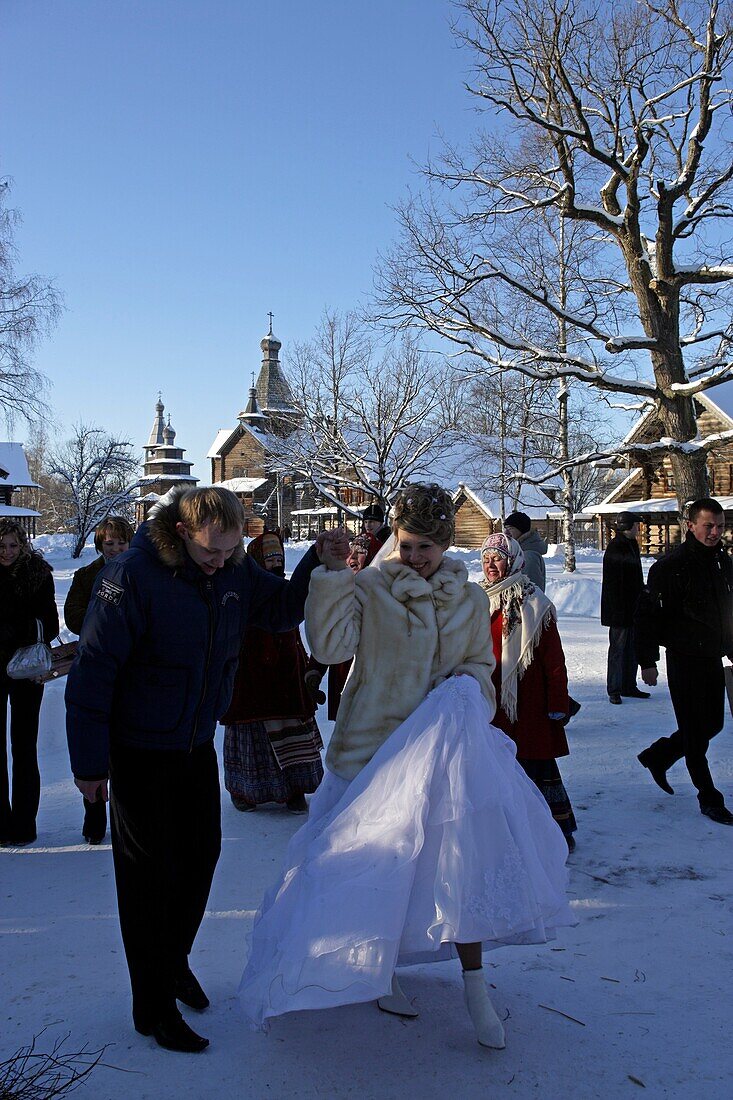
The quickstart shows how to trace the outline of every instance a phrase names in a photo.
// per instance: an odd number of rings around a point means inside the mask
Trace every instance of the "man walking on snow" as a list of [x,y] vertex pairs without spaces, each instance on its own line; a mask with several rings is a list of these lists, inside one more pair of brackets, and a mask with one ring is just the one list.
[[525,565],[523,571],[540,590],[544,593],[546,585],[546,570],[544,558],[548,548],[547,543],[531,526],[531,521],[528,515],[522,512],[515,512],[506,517],[503,526],[504,532],[520,544],[525,558]]
[[703,498],[689,505],[686,540],[651,566],[645,588],[636,607],[635,630],[637,657],[645,684],[656,686],[660,644],[666,648],[667,678],[678,727],[671,736],[660,738],[637,757],[663,791],[674,794],[666,776],[667,770],[683,756],[697,793],[701,812],[715,822],[733,826],[733,815],[725,805],[723,795],[714,785],[706,757],[709,742],[723,727],[725,690],[722,656],[733,658],[733,565],[721,542],[725,524],[722,507],[715,499]]
[[214,737],[216,723],[228,706],[244,628],[249,622],[272,632],[289,631],[301,621],[312,569],[347,554],[349,545],[340,534],[319,536],[319,544],[305,555],[289,582],[261,569],[243,551],[244,512],[237,496],[219,486],[169,493],[134,536],[130,550],[104,567],[96,583],[80,637],[78,657],[70,673],[66,693],[68,746],[76,785],[90,802],[107,797],[107,777],[111,782],[111,831],[121,930],[131,981],[135,1028],[172,1051],[199,1052],[209,1045],[182,1018],[175,1001],[200,1011],[208,1007],[208,999],[189,967],[188,957],[204,913],[221,844],[219,779]]

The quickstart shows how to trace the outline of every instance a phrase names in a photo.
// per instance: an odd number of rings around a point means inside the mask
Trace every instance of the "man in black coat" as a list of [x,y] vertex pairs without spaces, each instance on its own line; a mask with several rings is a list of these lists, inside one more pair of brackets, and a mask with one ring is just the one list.
[[609,647],[607,661],[607,692],[611,704],[621,704],[622,697],[649,698],[649,693],[638,689],[636,683],[637,664],[634,646],[633,626],[636,604],[644,586],[643,575],[637,538],[639,522],[631,512],[623,511],[614,520],[615,535],[604,552],[601,603],[601,623],[609,628]]
[[176,1000],[201,1012],[210,1002],[189,967],[188,956],[202,920],[221,844],[219,776],[214,743],[215,726],[229,705],[243,631],[249,622],[274,632],[290,630],[301,622],[312,569],[348,552],[348,544],[341,532],[326,532],[300,562],[289,582],[263,570],[243,550],[244,511],[236,495],[218,486],[172,492],[159,503],[135,535],[130,550],[101,569],[82,627],[77,658],[69,676],[66,692],[68,744],[75,783],[89,802],[107,798],[107,778],[111,785],[111,831],[120,923],[131,983],[134,1027],[171,1051],[201,1052],[209,1043],[190,1028],[177,1009]]
[[382,546],[389,537],[391,533],[391,529],[389,525],[385,523],[385,517],[384,512],[381,506],[377,504],[372,504],[366,508],[362,514],[362,527],[364,531],[374,536]]
[[654,564],[649,572],[647,586],[639,600],[635,618],[636,654],[645,684],[656,686],[660,644],[666,648],[667,679],[678,728],[670,737],[662,737],[638,755],[639,761],[649,770],[656,783],[669,794],[674,793],[666,778],[666,771],[683,756],[697,793],[701,812],[715,822],[733,826],[733,816],[725,805],[723,795],[714,785],[706,757],[709,742],[723,727],[725,690],[722,656],[733,658],[733,565],[721,542],[725,526],[723,510],[716,500],[704,497],[689,506],[686,540]]

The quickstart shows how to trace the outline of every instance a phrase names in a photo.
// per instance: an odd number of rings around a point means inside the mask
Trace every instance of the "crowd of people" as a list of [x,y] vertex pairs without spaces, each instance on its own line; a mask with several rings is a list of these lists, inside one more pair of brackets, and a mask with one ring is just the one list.
[[[576,817],[557,762],[569,752],[565,726],[581,707],[572,699],[555,608],[545,593],[545,544],[523,512],[515,512],[481,546],[482,581],[472,583],[462,562],[445,553],[455,534],[452,496],[437,485],[409,485],[395,499],[389,525],[380,506],[367,507],[355,534],[339,528],[321,533],[286,581],[283,534],[267,530],[243,546],[244,512],[237,496],[220,487],[173,490],[136,532],[120,517],[108,516],[95,531],[96,561],[76,572],[64,607],[65,624],[81,639],[65,692],[71,770],[84,802],[83,837],[96,845],[106,837],[108,800],[120,924],[130,979],[134,1028],[169,1050],[196,1053],[209,1044],[183,1017],[178,1004],[203,1012],[210,1001],[189,965],[221,847],[219,772],[213,737],[218,721],[224,726],[224,782],[234,807],[244,813],[271,802],[308,818],[290,842],[281,874],[266,894],[255,920],[240,994],[245,1014],[256,1028],[282,1013],[370,1000],[395,1016],[417,1015],[395,974],[401,965],[455,957],[461,964],[466,1008],[479,1044],[501,1049],[505,1030],[492,1004],[482,969],[484,952],[502,944],[543,942],[572,920],[565,896],[567,854],[575,849]],[[684,756],[703,814],[716,823],[733,824],[707,764],[708,741],[723,728],[724,656],[733,659],[733,566],[721,542],[725,524],[719,503],[707,497],[690,505],[686,541],[652,566],[644,583],[634,514],[621,512],[604,556],[601,620],[609,629],[608,703],[649,699],[636,680],[655,686],[660,645],[666,649],[668,683],[678,728],[638,755],[658,787],[672,795],[666,772]],[[40,793],[37,741],[43,682],[9,676],[7,664],[19,648],[54,639],[59,629],[51,568],[31,546],[22,525],[4,518],[0,522],[0,677],[4,723],[10,711],[11,785],[4,724],[0,765],[0,844],[33,843]],[[324,703],[334,726],[324,765],[316,711]]]

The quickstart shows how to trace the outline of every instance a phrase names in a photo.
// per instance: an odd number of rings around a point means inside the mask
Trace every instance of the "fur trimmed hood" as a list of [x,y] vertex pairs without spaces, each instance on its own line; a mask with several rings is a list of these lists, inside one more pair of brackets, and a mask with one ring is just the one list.
[[[191,560],[176,529],[176,523],[180,521],[179,506],[181,496],[189,489],[185,486],[178,486],[168,492],[151,510],[147,523],[140,531],[146,531],[147,536],[162,564],[173,570],[180,570]],[[235,566],[244,560],[245,552],[244,546],[241,542],[228,560]]]

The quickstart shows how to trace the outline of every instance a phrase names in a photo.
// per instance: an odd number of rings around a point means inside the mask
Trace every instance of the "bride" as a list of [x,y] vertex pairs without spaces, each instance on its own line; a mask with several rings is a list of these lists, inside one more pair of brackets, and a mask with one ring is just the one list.
[[574,923],[564,895],[567,846],[539,791],[516,762],[514,744],[490,723],[496,707],[491,677],[494,662],[485,595],[460,561],[444,556],[453,535],[453,506],[449,494],[436,485],[408,485],[393,507],[394,551],[357,575],[332,557],[312,574],[306,610],[306,630],[315,658],[326,665],[355,658],[326,757],[327,775],[310,803],[310,819],[291,840],[282,874],[266,895],[253,925],[250,955],[239,990],[245,1012],[254,1027],[281,1013],[375,1000],[383,1010],[406,1016],[417,1015],[394,975],[395,966],[458,957],[462,966],[465,1002],[480,1044],[501,1049],[505,1044],[504,1029],[491,1003],[482,970],[482,951],[504,944],[545,942],[558,926]]

